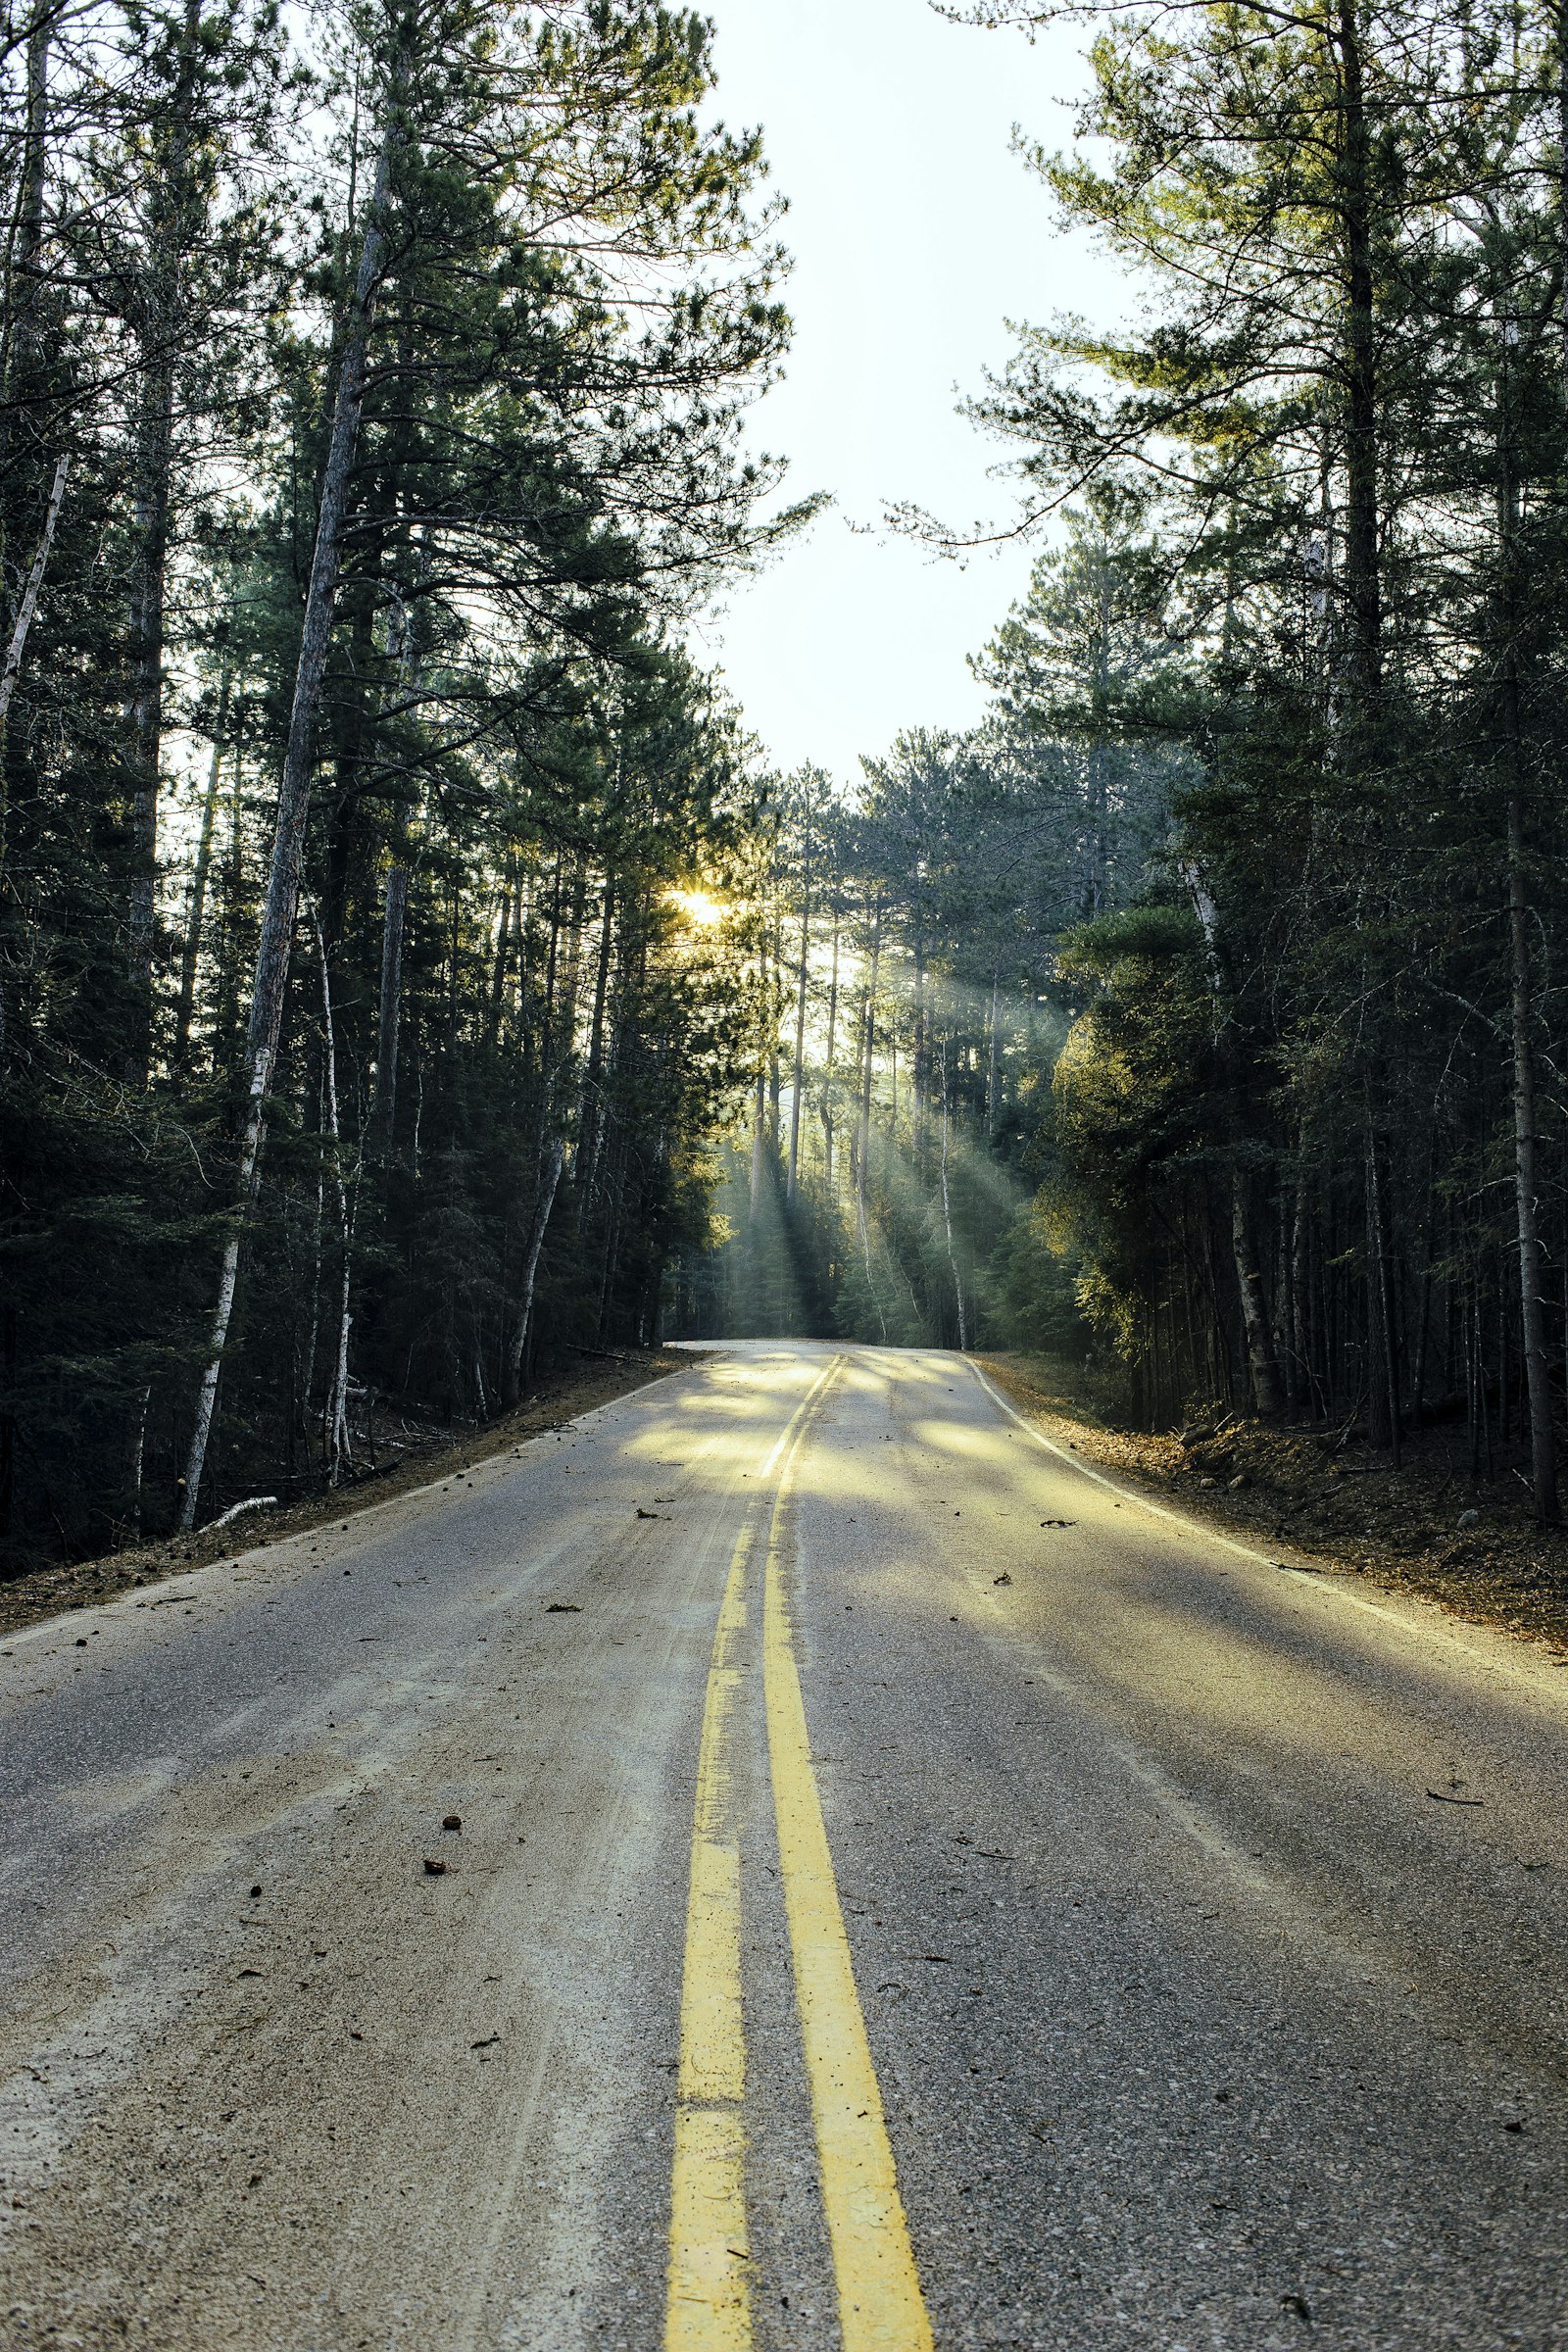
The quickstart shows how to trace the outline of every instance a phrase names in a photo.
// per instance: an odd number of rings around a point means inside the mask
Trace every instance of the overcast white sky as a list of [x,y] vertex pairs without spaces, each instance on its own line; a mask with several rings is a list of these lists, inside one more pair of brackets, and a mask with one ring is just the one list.
[[811,760],[847,780],[907,725],[964,727],[979,715],[984,698],[966,666],[1024,584],[1031,556],[1017,546],[959,569],[880,529],[882,502],[909,500],[957,523],[1009,512],[1010,490],[986,476],[1003,453],[955,414],[956,399],[1009,353],[1006,318],[1042,320],[1060,309],[1103,315],[1115,305],[1109,267],[1079,240],[1054,232],[1049,194],[1008,150],[1014,122],[1052,146],[1067,143],[1071,119],[1062,103],[1082,82],[1076,33],[1029,46],[1018,32],[988,32],[943,21],[921,0],[701,0],[715,23],[719,111],[731,124],[762,125],[775,187],[791,201],[783,234],[797,265],[785,296],[798,323],[786,378],[756,411],[756,443],[790,458],[789,495],[826,488],[838,504],[760,580],[733,591],[726,615],[700,636],[699,655],[716,666],[781,767]]

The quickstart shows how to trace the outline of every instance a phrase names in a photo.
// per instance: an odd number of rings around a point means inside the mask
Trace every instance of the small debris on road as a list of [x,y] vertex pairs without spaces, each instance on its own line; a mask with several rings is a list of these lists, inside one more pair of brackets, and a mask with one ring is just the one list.
[[1012,1580],[1008,1572],[1004,1571],[993,1579],[994,1585],[999,1586],[1007,1586],[1011,1584]]
[[446,1815],[443,1819],[442,1826],[444,1832],[456,1832],[461,1831],[463,1825],[460,1815],[454,1812]]
[[581,1613],[579,1604],[562,1603],[558,1601],[547,1604],[546,1613]]
[[423,1862],[423,1870],[426,1875],[435,1876],[446,1875],[448,1868],[446,1861],[437,1857],[425,1856]]

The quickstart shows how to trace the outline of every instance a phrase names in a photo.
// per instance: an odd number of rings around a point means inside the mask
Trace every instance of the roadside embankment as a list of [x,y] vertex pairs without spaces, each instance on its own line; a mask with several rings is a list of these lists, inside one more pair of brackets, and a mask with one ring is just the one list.
[[1471,1622],[1491,1624],[1568,1652],[1568,1534],[1536,1528],[1529,1493],[1509,1468],[1488,1483],[1473,1484],[1461,1437],[1442,1429],[1417,1433],[1406,1442],[1401,1468],[1344,1429],[1302,1424],[1274,1428],[1218,1409],[1167,1433],[1141,1433],[1104,1425],[1077,1391],[1070,1368],[1038,1356],[1005,1354],[981,1359],[1000,1386],[1056,1441],[1213,1524],[1258,1541],[1282,1543],[1391,1591],[1419,1593]]
[[401,1449],[335,1489],[317,1492],[279,1505],[255,1510],[187,1535],[176,1534],[90,1559],[52,1565],[0,1584],[0,1636],[70,1609],[102,1604],[120,1593],[319,1525],[344,1521],[359,1511],[437,1479],[455,1462],[471,1464],[564,1424],[658,1377],[689,1368],[691,1359],[678,1353],[630,1349],[591,1359],[550,1378],[514,1412],[458,1433],[428,1426],[408,1430]]

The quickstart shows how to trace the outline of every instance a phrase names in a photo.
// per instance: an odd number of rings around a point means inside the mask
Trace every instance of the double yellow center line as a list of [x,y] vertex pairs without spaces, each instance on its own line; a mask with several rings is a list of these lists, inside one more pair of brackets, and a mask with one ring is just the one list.
[[[810,1418],[843,1366],[835,1357],[814,1383],[762,1466],[763,1478],[779,1473],[767,1524],[762,1602],[763,1693],[780,1866],[804,2051],[845,2352],[930,2352],[932,2337],[910,2246],[845,1929],[810,1752],[784,1583],[783,1519],[789,1481]],[[745,2043],[741,1977],[740,1832],[734,1784],[733,1724],[745,1668],[739,1650],[748,1623],[750,1570],[762,1504],[742,1531],[731,1560],[712,1644],[700,1749],[686,1927],[664,2352],[749,2352],[753,2341],[745,2177]]]

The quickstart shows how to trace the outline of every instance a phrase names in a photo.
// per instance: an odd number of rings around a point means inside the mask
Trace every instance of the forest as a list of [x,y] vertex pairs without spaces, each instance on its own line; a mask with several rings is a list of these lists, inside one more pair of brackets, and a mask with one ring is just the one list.
[[408,1413],[462,1426],[514,1401],[552,1349],[650,1335],[664,1256],[707,1230],[710,1135],[751,1045],[748,1008],[670,893],[745,833],[756,789],[737,720],[684,653],[683,616],[793,524],[736,432],[787,338],[760,141],[712,125],[709,28],[692,14],[572,1],[512,14],[469,0],[372,3],[309,24],[262,0],[89,7],[41,4],[5,18],[6,244],[0,487],[5,590],[0,861],[0,1548],[13,1566],[220,1515],[237,1499],[346,1479],[382,1456]]
[[[959,741],[910,736],[874,760],[853,809],[825,816],[808,776],[779,805],[758,955],[782,1041],[758,1080],[750,1165],[738,1152],[725,1199],[734,1232],[717,1296],[687,1299],[695,1327],[836,1329],[866,1339],[1094,1349],[1115,1371],[1124,1409],[1150,1428],[1208,1405],[1357,1435],[1397,1463],[1413,1431],[1446,1423],[1475,1479],[1525,1479],[1542,1524],[1557,1521],[1568,1265],[1563,1161],[1565,613],[1568,504],[1568,14],[1508,5],[1062,7],[1001,0],[977,13],[990,27],[1086,26],[1091,77],[1068,152],[1024,146],[1061,220],[1119,260],[1140,291],[1133,324],[1115,332],[1070,318],[1021,331],[1011,364],[969,403],[1020,492],[1010,530],[1045,538],[1031,587],[978,662],[994,698],[986,724]],[[902,524],[956,555],[965,541],[939,518],[906,512]]]
[[[1462,1431],[1474,1476],[1518,1475],[1553,1524],[1568,1316],[1562,862],[1568,491],[1568,13],[1490,0],[979,10],[998,42],[1063,17],[1085,29],[1091,79],[1066,152],[1023,146],[1064,224],[1101,241],[1139,290],[1131,323],[1032,326],[968,405],[1019,492],[1005,533],[1038,541],[1031,586],[973,657],[988,711],[966,734],[909,729],[846,787],[812,766],[781,779],[690,649],[690,618],[810,517],[741,432],[788,346],[780,226],[759,137],[716,122],[711,31],[699,15],[595,0],[502,12],[474,0],[371,0],[306,24],[259,0],[36,5],[4,18],[5,251],[0,326],[0,1558],[10,1572],[373,1470],[410,1424],[469,1427],[511,1407],[564,1353],[748,1332],[1090,1355],[1145,1427],[1206,1404],[1358,1433],[1391,1454],[1435,1422]],[[962,557],[952,521],[904,510],[895,525]]]

